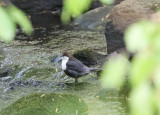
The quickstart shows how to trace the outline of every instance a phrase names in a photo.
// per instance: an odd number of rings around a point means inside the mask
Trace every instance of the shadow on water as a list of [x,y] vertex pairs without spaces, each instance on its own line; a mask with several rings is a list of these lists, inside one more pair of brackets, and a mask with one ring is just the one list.
[[58,15],[54,15],[51,13],[29,13],[29,16],[32,22],[34,29],[34,31],[29,37],[24,34],[21,29],[19,29],[17,35],[15,39],[17,40],[24,41],[28,41],[26,42],[38,40],[39,42],[37,44],[47,43],[50,39],[49,37],[48,39],[49,34],[50,36],[52,31],[57,31],[63,29],[64,29],[64,27],[60,19],[60,16]]
[[62,21],[61,23],[60,16],[58,15],[54,15],[50,13],[40,13],[38,14],[34,13],[32,14],[33,13],[29,14],[31,18],[31,20],[33,24],[34,28],[45,27],[43,28],[48,28],[49,30],[49,28],[62,26]]

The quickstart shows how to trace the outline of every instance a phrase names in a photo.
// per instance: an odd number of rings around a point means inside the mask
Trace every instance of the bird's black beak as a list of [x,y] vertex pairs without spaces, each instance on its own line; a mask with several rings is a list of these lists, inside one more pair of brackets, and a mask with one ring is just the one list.
[[56,63],[60,61],[61,59],[62,61],[62,55],[59,55],[54,61],[54,63]]

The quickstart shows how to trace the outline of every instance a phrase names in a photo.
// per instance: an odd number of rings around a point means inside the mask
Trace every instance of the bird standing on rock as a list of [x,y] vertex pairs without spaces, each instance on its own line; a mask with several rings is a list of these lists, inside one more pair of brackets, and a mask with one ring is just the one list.
[[78,78],[84,76],[88,74],[92,71],[101,70],[98,68],[90,68],[85,65],[80,61],[72,56],[70,53],[66,52],[65,52],[60,56],[58,56],[55,60],[55,62],[57,62],[61,60],[62,60],[61,66],[63,71],[69,76],[73,78],[75,78],[75,82],[78,82]]

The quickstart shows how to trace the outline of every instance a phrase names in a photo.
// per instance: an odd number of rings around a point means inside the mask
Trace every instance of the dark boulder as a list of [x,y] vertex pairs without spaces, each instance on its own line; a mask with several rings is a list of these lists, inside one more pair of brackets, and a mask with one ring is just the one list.
[[117,49],[124,48],[125,47],[123,39],[124,33],[120,31],[117,29],[116,28],[112,23],[114,22],[111,21],[106,23],[105,34],[107,45],[107,53],[109,54],[117,50]]
[[[106,23],[105,33],[107,44],[107,50],[108,54],[109,54],[121,48],[125,48],[124,40],[123,39],[125,30],[133,23],[143,19],[149,19],[149,18],[153,13],[152,6],[155,5],[151,2],[145,2],[145,0],[142,2],[139,1],[141,0],[126,0],[113,7],[111,13],[110,11],[110,15],[109,19],[110,21]],[[155,0],[151,0],[153,1]]]
[[21,9],[24,10],[38,11],[45,10],[57,10],[57,8],[62,7],[62,0],[11,0],[12,3]]

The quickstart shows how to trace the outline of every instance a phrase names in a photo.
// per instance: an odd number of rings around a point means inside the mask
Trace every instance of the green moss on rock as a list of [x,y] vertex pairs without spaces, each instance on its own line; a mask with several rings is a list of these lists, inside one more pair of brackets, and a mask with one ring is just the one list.
[[54,72],[55,74],[55,69],[53,68],[30,68],[30,69],[24,72],[23,75],[25,80],[28,80],[26,79],[30,78],[34,76],[34,79],[41,80],[45,79],[52,76],[53,74]]
[[88,66],[97,64],[95,57],[96,56],[94,51],[89,49],[82,49],[84,50],[79,50],[74,53],[73,56],[81,61],[86,65],[88,65]]
[[39,94],[34,94],[24,97],[23,97],[15,102],[9,106],[3,109],[0,113],[0,115],[58,115],[56,114],[63,115],[87,115],[88,108],[84,101],[80,98],[77,96],[69,94],[58,94],[52,93],[48,94],[38,93]]

